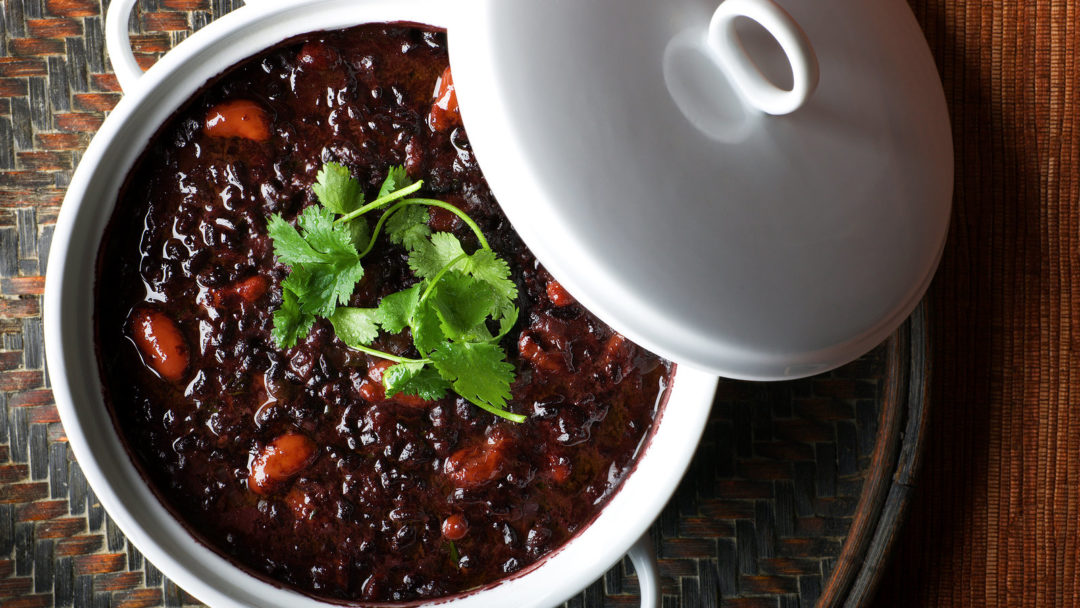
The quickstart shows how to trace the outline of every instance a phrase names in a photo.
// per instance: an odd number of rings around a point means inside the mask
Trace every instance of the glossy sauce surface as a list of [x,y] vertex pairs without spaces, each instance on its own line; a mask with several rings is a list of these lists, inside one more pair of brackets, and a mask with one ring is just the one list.
[[[206,87],[159,131],[129,177],[100,252],[95,314],[101,372],[114,418],[141,468],[161,497],[204,541],[251,570],[315,595],[344,599],[394,601],[446,595],[497,580],[538,560],[587,524],[624,478],[646,436],[673,367],[624,339],[579,306],[536,262],[501,213],[476,164],[457,112],[443,34],[405,27],[364,26],[296,39],[246,61]],[[271,314],[281,301],[280,283],[288,270],[275,260],[265,222],[275,212],[290,220],[315,200],[310,188],[321,165],[329,160],[348,166],[372,198],[390,165],[404,165],[413,179],[424,179],[423,195],[450,202],[475,219],[498,254],[509,262],[521,294],[519,323],[502,342],[518,372],[509,409],[529,416],[521,425],[495,417],[452,395],[433,403],[409,395],[386,398],[380,380],[387,363],[345,347],[324,319],[294,348],[279,350],[270,339]],[[350,305],[374,306],[381,297],[415,283],[402,249],[382,240],[366,265]],[[452,231],[471,247],[473,236],[452,213],[433,209],[429,223],[435,231]],[[410,337],[382,335],[377,347],[402,355],[414,353]]]

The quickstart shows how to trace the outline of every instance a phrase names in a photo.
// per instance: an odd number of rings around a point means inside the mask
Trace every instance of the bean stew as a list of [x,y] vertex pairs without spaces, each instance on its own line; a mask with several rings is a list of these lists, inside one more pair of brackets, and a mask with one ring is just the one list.
[[[204,87],[161,127],[129,174],[99,253],[95,305],[99,366],[110,411],[138,467],[164,503],[206,544],[255,573],[317,597],[351,601],[405,601],[450,595],[495,581],[532,565],[590,523],[629,472],[644,443],[675,366],[632,344],[589,313],[539,265],[502,214],[473,157],[457,106],[443,33],[404,25],[367,25],[295,38],[242,62]],[[475,220],[495,252],[509,263],[520,296],[518,321],[500,343],[516,373],[506,409],[527,418],[521,424],[487,413],[453,392],[434,402],[406,393],[387,395],[382,379],[390,363],[347,346],[323,318],[291,348],[278,348],[270,334],[288,268],[276,257],[266,224],[273,213],[291,221],[317,200],[311,188],[322,165],[333,162],[347,167],[371,201],[391,166],[402,165],[412,180],[423,180],[423,195],[449,203]],[[415,282],[404,251],[379,237],[348,303],[368,307]],[[459,215],[431,206],[427,225],[475,244]],[[407,333],[379,335],[379,349],[410,357],[417,353]]]

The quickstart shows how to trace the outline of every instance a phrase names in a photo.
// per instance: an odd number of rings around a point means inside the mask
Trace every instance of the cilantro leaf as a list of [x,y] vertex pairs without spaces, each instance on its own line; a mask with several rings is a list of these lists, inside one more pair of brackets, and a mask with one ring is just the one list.
[[504,351],[497,345],[489,343],[443,342],[430,355],[434,366],[445,380],[449,381],[454,391],[471,402],[487,411],[508,417],[513,416],[523,421],[525,417],[507,413],[501,409],[510,397],[510,386],[514,378],[514,366],[506,361]]
[[502,300],[505,303],[512,303],[517,297],[517,285],[509,278],[510,270],[508,264],[503,260],[497,257],[491,250],[479,249],[470,256],[465,262],[465,271],[475,278],[488,284]]
[[275,254],[284,264],[291,265],[309,263],[317,263],[323,260],[320,254],[313,249],[293,226],[283,219],[280,214],[273,214],[268,223],[268,233],[273,241]]
[[511,303],[503,305],[498,313],[499,331],[499,338],[506,335],[513,327],[516,323],[519,315],[519,309]]
[[408,326],[419,299],[421,284],[417,283],[411,287],[388,295],[382,298],[378,306],[379,315],[378,320],[383,329],[390,333],[398,333]]
[[335,224],[332,212],[315,206],[304,209],[297,221],[303,231],[303,235],[277,215],[270,219],[269,230],[275,246],[275,253],[282,262],[290,266],[290,274],[282,284],[283,288],[290,290],[296,297],[300,310],[308,314],[329,317],[337,306],[346,304],[363,274],[363,269],[348,226]]
[[486,324],[478,324],[471,329],[461,334],[457,341],[466,342],[488,342],[493,340],[494,338],[491,332],[488,328]]
[[383,384],[388,397],[400,392],[406,394],[412,394],[417,395],[426,400],[436,400],[444,397],[450,386],[449,382],[442,378],[436,370],[422,363],[402,363],[388,367],[383,374]]
[[350,231],[351,241],[356,249],[359,251],[365,248],[369,243],[371,236],[370,228],[366,219],[359,217],[348,222],[348,227]]
[[337,306],[346,304],[354,291],[355,285],[363,276],[363,267],[357,259],[355,262],[344,261],[339,263],[299,265],[293,267],[290,275],[285,281],[290,281],[296,276],[295,287],[301,309],[312,314],[328,318],[332,315]]
[[349,260],[358,258],[356,249],[352,242],[352,235],[349,227],[343,224],[335,224],[333,212],[317,206],[308,206],[298,218],[297,222],[301,229],[305,242],[315,251],[321,255],[320,263],[332,263],[339,259]]
[[349,346],[369,346],[378,336],[378,310],[373,308],[338,307],[329,318],[339,339]]
[[431,230],[427,223],[429,216],[426,208],[418,205],[409,205],[399,209],[385,222],[388,236],[392,243],[404,246],[408,251],[412,251],[426,244],[428,238],[431,234]]
[[312,275],[306,265],[297,264],[290,273],[281,283],[283,291],[283,297],[290,294],[296,302],[298,307],[303,308],[303,304],[300,300],[300,296],[310,291],[312,282]]
[[446,341],[446,337],[441,327],[441,321],[430,299],[417,306],[410,321],[414,344],[421,353],[426,355]]
[[[516,374],[496,340],[506,335],[518,321],[517,285],[510,277],[509,266],[493,252],[475,222],[463,216],[482,246],[471,255],[465,253],[460,239],[448,232],[431,233],[426,205],[445,205],[427,198],[406,199],[384,222],[390,241],[407,249],[409,265],[420,282],[383,298],[375,308],[346,307],[364,271],[358,250],[367,251],[374,238],[363,215],[419,190],[422,182],[412,182],[402,167],[391,167],[380,189],[377,204],[364,204],[362,187],[343,166],[328,162],[322,167],[313,190],[321,205],[308,206],[296,219],[295,226],[276,213],[267,222],[277,258],[290,269],[282,284],[282,305],[274,312],[271,336],[280,347],[290,347],[311,330],[317,316],[329,319],[338,338],[351,347],[397,362],[382,377],[388,396],[400,392],[432,400],[443,397],[449,388],[486,411],[520,423],[526,417],[503,410]],[[398,333],[409,328],[421,359],[401,357],[370,348],[381,332]],[[495,323],[500,329],[497,337],[491,334]]]
[[414,182],[408,177],[405,167],[400,166],[392,166],[388,169],[388,173],[378,193],[377,198],[381,198],[412,184]]
[[[489,250],[479,249],[461,262],[461,269],[470,275],[490,286],[500,299],[500,303],[512,303],[517,297],[517,285],[509,278],[510,272],[508,264]],[[430,240],[413,248],[409,258],[409,266],[418,276],[429,279],[433,277],[447,264],[464,254],[460,240],[450,233],[440,232],[431,235]]]
[[[352,295],[357,283],[362,279],[364,270],[358,258],[355,262],[347,262],[334,265],[333,270],[335,280],[332,283],[332,289],[331,298],[336,297],[336,305],[343,305],[347,304]],[[322,315],[329,316],[330,312]]]
[[458,340],[486,322],[486,318],[494,313],[498,302],[496,294],[485,284],[458,271],[448,271],[436,285],[429,299],[440,320],[440,326],[447,339]]
[[429,241],[413,250],[409,258],[409,266],[417,276],[428,279],[432,278],[447,264],[464,254],[460,241],[452,234],[445,232],[439,232],[431,235]]
[[322,206],[334,213],[341,214],[349,213],[363,204],[363,194],[361,184],[353,178],[347,168],[337,163],[329,162],[324,164],[317,175],[317,182],[313,185],[312,189]]
[[315,319],[313,315],[301,311],[295,294],[288,289],[283,289],[283,303],[273,314],[273,326],[271,332],[271,338],[282,347],[289,348],[294,347],[300,337],[307,335],[314,323]]

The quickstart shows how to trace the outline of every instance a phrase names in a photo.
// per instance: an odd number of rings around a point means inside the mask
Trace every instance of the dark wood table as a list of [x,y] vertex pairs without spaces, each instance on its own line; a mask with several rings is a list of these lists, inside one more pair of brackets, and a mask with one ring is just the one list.
[[[936,58],[950,108],[956,151],[956,196],[949,245],[924,307],[932,363],[921,453],[911,506],[882,569],[875,606],[1002,605],[1080,605],[1080,408],[1074,406],[1080,391],[1080,328],[1070,322],[1080,303],[1080,172],[1080,2],[910,0]],[[40,301],[53,223],[72,169],[106,113],[121,96],[102,49],[103,0],[0,0],[0,354],[0,608],[46,606],[173,606],[191,601],[127,543],[96,501],[65,443],[43,362]],[[804,606],[845,596],[828,585],[835,568],[859,568],[835,559],[852,527],[884,419],[878,417],[891,350],[887,344],[856,363],[826,377],[775,386],[724,382],[703,444],[686,479],[654,528],[663,560],[665,606]],[[132,22],[136,52],[144,64],[234,4],[231,0],[140,0],[141,13]],[[635,606],[636,579],[621,565],[571,603],[580,606]]]

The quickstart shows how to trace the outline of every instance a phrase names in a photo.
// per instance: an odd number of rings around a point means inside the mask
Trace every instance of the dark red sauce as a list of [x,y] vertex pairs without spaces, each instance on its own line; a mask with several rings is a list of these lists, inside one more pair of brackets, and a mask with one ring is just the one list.
[[[456,109],[443,34],[408,27],[366,26],[301,37],[249,59],[211,83],[163,126],[131,172],[100,252],[95,306],[100,367],[112,413],[137,463],[161,497],[205,542],[252,570],[314,595],[334,598],[393,601],[448,595],[494,581],[537,561],[589,523],[628,472],[649,428],[672,366],[630,343],[588,313],[540,267],[505,219],[478,169]],[[424,179],[423,194],[455,204],[476,220],[498,254],[510,263],[521,294],[519,323],[502,343],[518,373],[509,410],[530,416],[522,425],[497,418],[452,395],[437,402],[386,397],[379,382],[383,363],[342,345],[324,320],[293,349],[277,349],[269,334],[286,268],[275,260],[265,224],[273,212],[291,219],[315,200],[310,188],[320,167],[329,160],[343,164],[364,182],[370,201],[390,165],[405,165],[412,179]],[[366,273],[350,305],[374,306],[381,297],[415,283],[402,249],[385,242],[365,262]],[[471,234],[453,214],[431,213],[432,229],[452,231],[468,244]],[[405,355],[413,351],[409,336],[382,336],[378,347]]]

